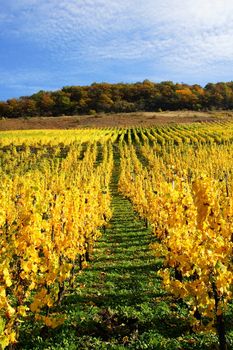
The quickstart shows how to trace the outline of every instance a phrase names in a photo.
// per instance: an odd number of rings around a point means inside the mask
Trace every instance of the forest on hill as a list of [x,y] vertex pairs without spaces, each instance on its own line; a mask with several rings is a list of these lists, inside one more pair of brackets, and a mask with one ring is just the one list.
[[209,83],[204,87],[196,84],[192,85],[175,83],[171,81],[167,81],[159,83],[155,83],[145,79],[144,81],[130,84],[122,83],[113,84],[107,83],[94,83],[89,86],[68,86],[56,91],[40,91],[30,96],[23,96],[19,98],[13,98],[6,101],[0,101],[0,117],[13,118],[21,117],[44,116],[76,115],[102,113],[125,113],[143,111],[184,110],[204,110],[233,109],[233,81],[229,82]]

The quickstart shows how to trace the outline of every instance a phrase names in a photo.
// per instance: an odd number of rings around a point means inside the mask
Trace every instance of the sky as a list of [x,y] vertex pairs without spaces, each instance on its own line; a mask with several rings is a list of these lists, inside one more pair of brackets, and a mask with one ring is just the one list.
[[0,100],[5,100],[9,98],[29,95],[40,90],[55,90],[72,85],[88,85],[94,82],[135,82],[147,79],[156,82],[169,80],[191,84],[197,83],[203,86],[209,82],[226,81],[233,81],[233,0],[227,0],[40,0],[0,0]]

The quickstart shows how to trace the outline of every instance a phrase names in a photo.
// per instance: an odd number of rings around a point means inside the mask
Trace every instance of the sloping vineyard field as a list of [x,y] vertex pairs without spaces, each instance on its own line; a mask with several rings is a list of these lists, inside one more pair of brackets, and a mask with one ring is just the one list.
[[168,349],[233,349],[233,144],[233,125],[229,122],[218,122],[152,127],[64,130],[7,131],[0,134],[0,349]]

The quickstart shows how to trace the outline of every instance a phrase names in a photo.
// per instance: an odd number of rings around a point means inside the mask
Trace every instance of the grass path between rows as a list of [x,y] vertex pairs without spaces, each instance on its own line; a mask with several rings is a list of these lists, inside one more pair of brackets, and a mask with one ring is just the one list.
[[93,260],[84,273],[79,276],[77,284],[81,286],[79,300],[85,306],[83,310],[83,318],[79,328],[79,333],[83,335],[83,344],[80,343],[81,348],[112,348],[118,349],[127,347],[138,340],[140,333],[148,329],[148,324],[154,316],[153,308],[154,298],[161,294],[160,284],[156,277],[155,259],[149,248],[151,237],[150,230],[145,228],[144,222],[137,217],[130,202],[118,192],[119,162],[116,156],[111,186],[113,216],[105,232],[97,243],[94,252]]

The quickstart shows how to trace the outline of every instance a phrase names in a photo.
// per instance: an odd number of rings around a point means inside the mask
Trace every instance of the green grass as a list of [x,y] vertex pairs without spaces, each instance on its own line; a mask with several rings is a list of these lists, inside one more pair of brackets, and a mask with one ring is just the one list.
[[[160,279],[157,275],[157,270],[162,266],[162,262],[154,257],[149,247],[153,239],[150,228],[146,228],[143,221],[139,219],[130,202],[117,192],[117,186],[119,166],[117,154],[115,154],[116,162],[111,187],[113,199],[112,203],[113,211],[113,216],[106,231],[96,244],[92,261],[85,270],[77,274],[76,289],[67,294],[60,307],[60,311],[66,315],[66,322],[59,328],[54,330],[40,329],[33,325],[25,327],[18,345],[18,349],[65,349],[69,350],[78,349],[122,349],[126,348],[133,349],[165,349],[170,350],[177,349],[207,349],[212,350],[217,349],[217,337],[211,333],[194,335],[188,320],[188,311],[181,301],[174,301],[171,296],[167,295],[162,288]],[[230,313],[229,322],[233,319]]]

